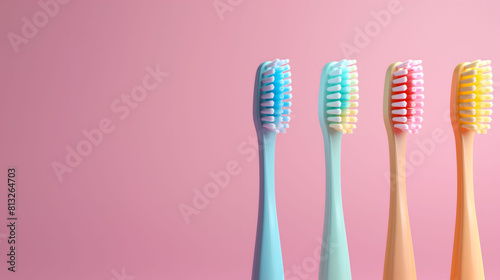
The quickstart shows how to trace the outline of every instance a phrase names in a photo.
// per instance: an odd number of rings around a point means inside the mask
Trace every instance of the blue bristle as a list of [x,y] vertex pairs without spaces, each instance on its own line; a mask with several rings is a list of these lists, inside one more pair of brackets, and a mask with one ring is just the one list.
[[[288,64],[288,60],[281,60],[277,59],[264,66],[261,70],[261,93],[260,105],[262,126],[274,132],[285,132],[288,125],[287,123],[290,119],[289,115],[291,111],[290,109],[291,105],[290,99],[292,98],[291,89],[292,91],[290,66]],[[274,113],[262,113],[262,111],[268,109],[274,109]],[[268,120],[270,116],[274,117],[273,121]],[[271,101],[275,104],[267,104]]]

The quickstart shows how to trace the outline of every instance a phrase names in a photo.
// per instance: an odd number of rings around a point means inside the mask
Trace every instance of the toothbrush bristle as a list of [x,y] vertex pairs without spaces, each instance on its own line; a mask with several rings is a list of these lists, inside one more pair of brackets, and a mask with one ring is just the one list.
[[260,73],[261,78],[260,91],[260,116],[262,127],[277,133],[285,133],[289,126],[288,122],[290,121],[291,103],[292,94],[291,93],[291,73],[288,59],[283,60],[277,59],[264,66]]
[[484,135],[490,127],[491,117],[492,112],[491,108],[493,104],[492,102],[493,96],[492,77],[490,61],[488,60],[477,60],[473,62],[465,64],[463,70],[460,74],[460,82],[458,86],[458,118],[461,127]]
[[423,101],[424,97],[423,92],[424,91],[423,84],[423,69],[421,65],[421,60],[408,60],[396,66],[396,69],[392,77],[391,108],[391,117],[394,128],[401,130],[407,133],[417,133],[421,127],[423,111]]
[[357,122],[357,116],[358,110],[356,109],[358,106],[358,76],[356,62],[355,60],[344,60],[341,61],[334,64],[328,74],[325,97],[326,109],[326,119],[328,126],[340,132],[351,134],[356,126],[354,123]]

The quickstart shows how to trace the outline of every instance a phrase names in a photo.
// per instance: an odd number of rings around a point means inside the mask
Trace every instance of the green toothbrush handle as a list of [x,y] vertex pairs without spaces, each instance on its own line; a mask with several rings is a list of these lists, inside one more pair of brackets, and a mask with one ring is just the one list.
[[341,145],[342,133],[336,131],[332,131],[324,135],[326,167],[326,184],[325,213],[323,233],[319,280],[351,280],[351,273],[348,248],[344,221],[341,190]]
[[260,188],[259,211],[258,225],[252,277],[253,280],[284,280],[284,273],[279,233],[275,197],[274,174],[274,167],[275,145],[276,133],[267,131],[262,133],[260,144]]

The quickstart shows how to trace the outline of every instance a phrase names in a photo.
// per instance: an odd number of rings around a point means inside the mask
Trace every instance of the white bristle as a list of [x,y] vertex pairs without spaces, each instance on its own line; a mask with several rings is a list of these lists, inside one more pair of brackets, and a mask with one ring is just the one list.
[[261,99],[271,99],[275,96],[274,95],[273,93],[265,93],[267,94],[262,94],[261,97]]
[[478,66],[479,62],[480,61],[473,61],[475,62],[468,63],[464,65],[464,69],[468,69],[473,68]]
[[461,84],[465,84],[474,83],[476,82],[476,78],[475,77],[466,79],[460,81]]
[[270,107],[274,106],[274,101],[270,100],[272,101],[266,101],[261,103],[261,106],[264,107]]
[[460,92],[467,92],[476,90],[476,86],[474,85],[469,86],[460,88]]
[[406,76],[396,79],[393,80],[393,84],[397,84],[406,83],[407,81],[407,77]]
[[399,70],[395,72],[394,71],[394,76],[397,77],[401,76],[406,75],[408,74],[408,70],[406,69],[402,69],[404,70]]
[[393,87],[392,90],[394,92],[401,92],[406,90],[407,88],[407,86],[405,85],[400,85],[402,86]]
[[475,130],[477,129],[477,125],[473,124],[462,124],[461,126],[468,129]]
[[405,115],[407,114],[407,110],[405,109],[400,109],[396,110],[392,110],[392,114],[395,115]]
[[327,91],[332,92],[336,92],[341,90],[341,86],[340,85],[336,85],[334,86],[329,87],[328,86]]
[[474,115],[476,114],[476,110],[475,109],[472,109],[468,110],[461,110],[458,112],[462,115]]
[[261,91],[264,92],[274,90],[274,86],[275,85],[272,84],[268,85],[261,87]]
[[469,122],[474,123],[476,122],[476,118],[474,117],[464,117],[459,119],[461,120],[459,121],[464,122]]
[[327,114],[336,115],[340,115],[341,113],[341,109],[330,109],[332,110],[327,110]]
[[329,102],[325,105],[328,107],[339,107],[341,106],[341,102],[340,101],[337,101],[333,102]]
[[406,99],[407,97],[408,96],[404,93],[400,93],[402,94],[398,94],[392,95],[392,99],[395,100]]
[[337,76],[341,74],[341,72],[342,74],[341,69],[335,69],[331,71],[329,75],[333,77],[333,76]]
[[269,129],[273,130],[276,129],[276,125],[273,123],[264,123],[262,126]]
[[264,84],[270,83],[274,82],[275,79],[274,76],[273,76],[266,78],[262,79],[261,83]]
[[396,122],[407,122],[408,119],[405,117],[393,117],[392,120]]
[[339,99],[341,98],[341,94],[339,93],[335,93],[333,94],[329,94],[325,97],[328,99]]
[[341,77],[339,76],[332,78],[328,80],[328,83],[331,84],[336,84],[341,82]]
[[465,103],[460,103],[459,106],[464,108],[471,107],[476,107],[476,102],[463,102]]
[[473,99],[477,96],[474,94],[466,94],[468,95],[463,95],[459,96],[459,99]]
[[393,125],[395,126],[394,127],[402,129],[407,130],[411,127],[408,126],[410,125],[397,123]]
[[333,122],[341,122],[341,117],[328,117],[327,120]]
[[478,74],[477,70],[473,69],[475,70],[472,70],[466,71],[461,74],[462,77],[473,76],[471,75],[476,75]]
[[406,101],[402,101],[400,102],[394,102],[392,103],[392,107],[401,107],[405,108],[407,106],[407,102]]
[[272,68],[268,70],[267,70],[262,73],[263,78],[264,77],[275,74],[275,70],[276,69]]

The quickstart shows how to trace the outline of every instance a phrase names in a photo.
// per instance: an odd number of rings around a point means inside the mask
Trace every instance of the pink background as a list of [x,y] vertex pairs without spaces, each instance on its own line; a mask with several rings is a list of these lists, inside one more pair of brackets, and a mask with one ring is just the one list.
[[[342,59],[341,42],[353,44],[357,26],[362,29],[375,20],[371,13],[386,9],[389,1],[259,1],[219,0],[232,8],[219,17],[212,1],[75,1],[59,6],[59,11],[25,44],[19,45],[17,54],[7,37],[10,32],[20,35],[24,16],[29,19],[42,8],[34,1],[4,1],[0,2],[1,93],[1,177],[6,178],[9,165],[18,167],[17,273],[7,272],[6,184],[0,193],[0,279],[67,280],[250,279],[257,219],[258,165],[250,140],[255,134],[251,112],[255,70],[261,62],[279,57],[291,59],[294,93],[291,128],[277,139],[276,160],[277,199],[285,272],[299,265],[309,279],[317,278],[314,256],[322,230],[324,195],[324,161],[322,137],[317,117],[317,100],[321,68],[329,61]],[[360,87],[360,108],[358,129],[343,140],[343,197],[353,279],[382,279],[390,192],[384,175],[389,169],[387,140],[382,117],[382,96],[385,70],[390,63],[410,58],[423,60],[427,96],[422,133],[408,137],[407,154],[414,153],[413,170],[407,179],[409,207],[418,279],[449,279],[455,216],[456,191],[454,139],[447,115],[452,70],[459,62],[491,58],[495,71],[498,59],[499,1],[402,1],[400,11],[352,57],[358,60]],[[475,137],[475,192],[486,279],[500,279],[500,198],[498,165],[500,132],[496,119],[489,134]],[[111,120],[114,128],[60,183],[51,166],[52,162],[65,163],[66,145],[73,148],[86,139],[81,130],[94,130],[105,117]],[[110,107],[122,94],[128,94],[148,75],[147,66],[170,73],[123,121]],[[210,199],[208,206],[184,220],[179,209],[180,204],[192,205],[194,189],[199,190],[213,181],[209,173],[224,170],[229,163],[238,165],[228,185]],[[416,143],[433,141],[434,149],[426,155]],[[432,134],[443,132],[444,141],[431,140]]]

